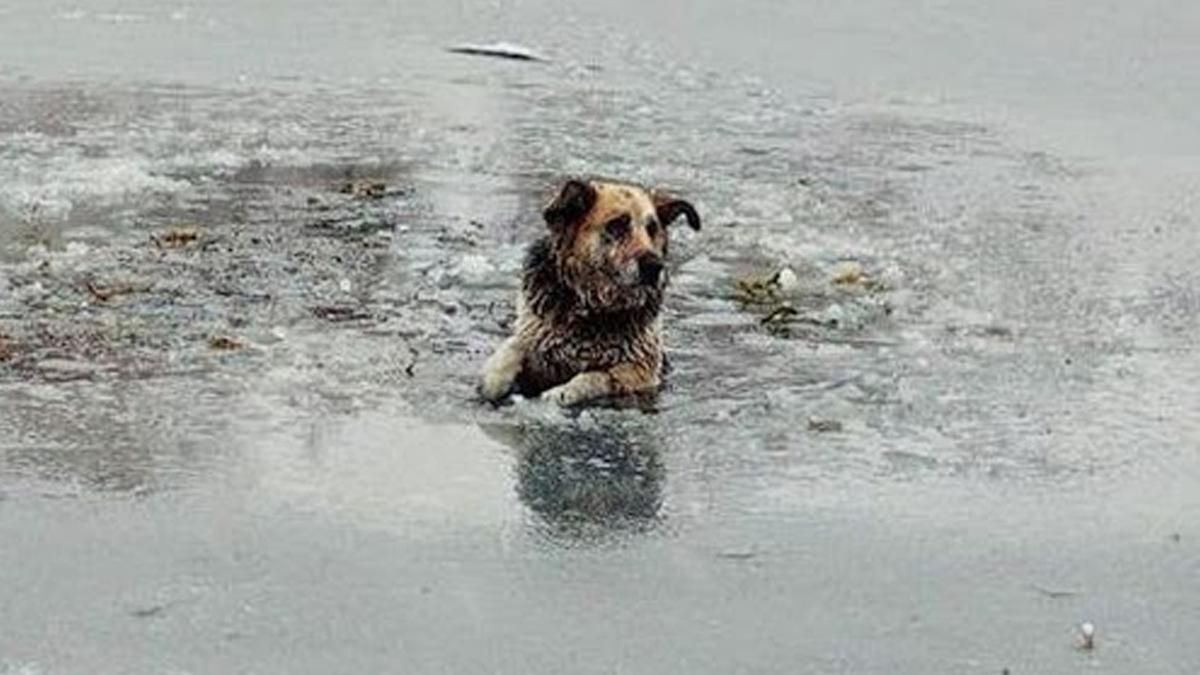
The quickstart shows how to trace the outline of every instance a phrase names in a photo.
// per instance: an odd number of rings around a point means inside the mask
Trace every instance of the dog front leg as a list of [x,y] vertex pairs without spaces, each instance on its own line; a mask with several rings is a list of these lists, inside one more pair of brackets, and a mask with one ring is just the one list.
[[521,371],[524,359],[524,350],[521,342],[516,335],[507,338],[485,364],[479,388],[479,393],[484,400],[495,402],[501,400],[510,393],[516,379]]
[[604,371],[591,371],[580,373],[564,384],[543,392],[542,397],[563,406],[574,406],[592,400],[609,396],[634,394],[652,391],[658,388],[660,382],[657,370],[638,364],[623,364]]

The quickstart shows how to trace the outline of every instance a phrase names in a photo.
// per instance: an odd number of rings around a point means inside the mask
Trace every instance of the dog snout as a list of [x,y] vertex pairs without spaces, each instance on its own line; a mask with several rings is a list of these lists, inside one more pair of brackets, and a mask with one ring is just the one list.
[[657,254],[644,254],[638,258],[638,264],[639,276],[642,283],[646,285],[655,286],[659,284],[661,279],[664,268],[662,259]]

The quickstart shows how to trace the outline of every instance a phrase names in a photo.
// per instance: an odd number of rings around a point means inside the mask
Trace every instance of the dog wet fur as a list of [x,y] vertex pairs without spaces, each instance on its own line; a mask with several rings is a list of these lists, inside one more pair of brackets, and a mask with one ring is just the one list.
[[659,389],[665,363],[659,315],[668,278],[666,263],[669,246],[669,227],[682,215],[693,229],[700,230],[700,219],[693,205],[682,199],[619,181],[570,179],[543,212],[549,233],[531,245],[526,257],[514,331],[486,363],[480,386],[481,397],[496,402],[513,393],[543,397],[566,407],[605,397],[645,394]]

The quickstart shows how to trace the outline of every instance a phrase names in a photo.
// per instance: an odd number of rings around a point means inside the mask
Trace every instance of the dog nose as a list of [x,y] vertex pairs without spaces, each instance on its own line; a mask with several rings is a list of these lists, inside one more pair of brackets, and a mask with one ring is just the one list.
[[660,257],[654,254],[646,254],[638,258],[639,275],[642,284],[655,286],[659,283],[664,267],[663,263]]

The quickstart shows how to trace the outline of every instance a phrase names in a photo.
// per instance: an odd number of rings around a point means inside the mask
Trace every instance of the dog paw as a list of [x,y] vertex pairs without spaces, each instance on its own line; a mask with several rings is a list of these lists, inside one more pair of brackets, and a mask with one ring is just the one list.
[[596,394],[583,382],[573,380],[541,393],[542,400],[550,401],[565,408],[579,405],[596,398]]
[[562,407],[569,407],[577,405],[583,402],[588,398],[585,392],[578,387],[574,387],[570,382],[547,390],[541,394],[541,398],[545,400],[556,404]]
[[514,382],[514,378],[505,375],[507,374],[494,371],[485,372],[477,388],[477,392],[481,398],[487,401],[492,402],[500,401],[507,396],[511,392]]

